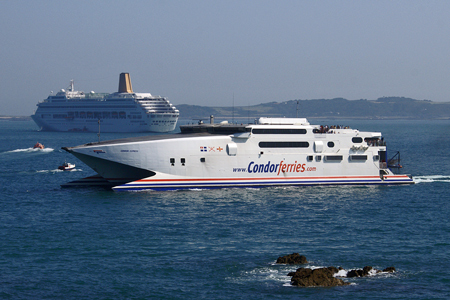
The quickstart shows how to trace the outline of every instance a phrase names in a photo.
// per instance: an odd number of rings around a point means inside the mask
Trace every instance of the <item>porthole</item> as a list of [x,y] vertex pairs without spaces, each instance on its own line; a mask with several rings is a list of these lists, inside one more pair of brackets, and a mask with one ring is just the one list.
[[334,142],[330,141],[327,143],[327,145],[329,148],[333,148],[335,146]]

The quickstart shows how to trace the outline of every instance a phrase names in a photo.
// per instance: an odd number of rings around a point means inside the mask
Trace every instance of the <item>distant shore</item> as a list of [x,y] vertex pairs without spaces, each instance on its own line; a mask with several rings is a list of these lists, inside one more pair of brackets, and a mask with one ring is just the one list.
[[[212,114],[217,120],[222,119],[232,120],[237,122],[247,120],[252,121],[256,118],[261,117],[292,117],[299,116],[309,119],[316,119],[339,120],[343,119],[400,120],[450,120],[450,102],[433,102],[429,100],[419,100],[402,97],[384,97],[374,100],[368,100],[364,99],[356,100],[349,100],[341,98],[327,99],[303,100],[292,100],[280,102],[272,102],[249,106],[203,106],[183,104],[175,105],[180,112],[180,119],[188,120],[190,119],[208,121]],[[0,120],[23,121],[31,120],[30,116],[5,116],[0,116]]]
[[0,116],[0,122],[1,120],[6,121],[28,121],[32,120],[30,116]]

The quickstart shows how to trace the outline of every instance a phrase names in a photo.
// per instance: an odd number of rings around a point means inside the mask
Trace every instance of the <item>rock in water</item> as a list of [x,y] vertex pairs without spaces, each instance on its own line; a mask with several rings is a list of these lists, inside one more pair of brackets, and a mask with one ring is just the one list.
[[348,285],[349,284],[340,279],[334,277],[335,271],[336,268],[332,267],[327,268],[319,268],[313,270],[309,268],[300,268],[295,272],[288,273],[292,276],[291,280],[291,284],[295,286],[308,287],[318,287],[316,286],[328,287]]
[[361,270],[362,269],[358,269],[352,270],[347,273],[347,277],[364,277],[369,275],[369,273],[373,268],[370,266],[366,266]]
[[383,272],[396,272],[396,271],[395,267],[390,267],[383,269]]
[[294,253],[292,254],[283,256],[278,258],[276,263],[279,264],[304,264],[308,263],[305,256],[301,255],[298,254],[300,253]]

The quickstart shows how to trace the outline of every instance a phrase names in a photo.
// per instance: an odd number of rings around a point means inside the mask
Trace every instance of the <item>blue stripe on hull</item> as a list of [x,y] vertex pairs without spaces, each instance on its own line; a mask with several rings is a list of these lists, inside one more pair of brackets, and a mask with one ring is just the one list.
[[269,186],[286,186],[293,185],[291,186],[300,185],[304,186],[321,185],[385,185],[396,184],[409,184],[414,182],[410,179],[400,180],[389,180],[385,181],[379,180],[369,180],[331,180],[309,181],[286,181],[282,182],[276,181],[252,182],[213,182],[191,183],[149,183],[147,184],[131,183],[112,188],[117,191],[128,191],[151,190],[169,190],[192,189],[205,189],[232,188],[259,188]]

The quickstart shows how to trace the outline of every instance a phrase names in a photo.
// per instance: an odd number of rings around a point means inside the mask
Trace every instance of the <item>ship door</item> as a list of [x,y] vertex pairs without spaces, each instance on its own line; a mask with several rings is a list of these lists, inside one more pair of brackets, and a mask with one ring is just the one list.
[[380,169],[386,169],[387,167],[387,156],[386,151],[379,151],[378,153],[379,157]]
[[320,153],[324,151],[323,150],[324,146],[323,141],[315,141],[314,144],[314,150],[316,153]]
[[227,146],[226,151],[227,149],[227,154],[230,156],[236,156],[237,154],[237,144],[235,143],[228,143]]

